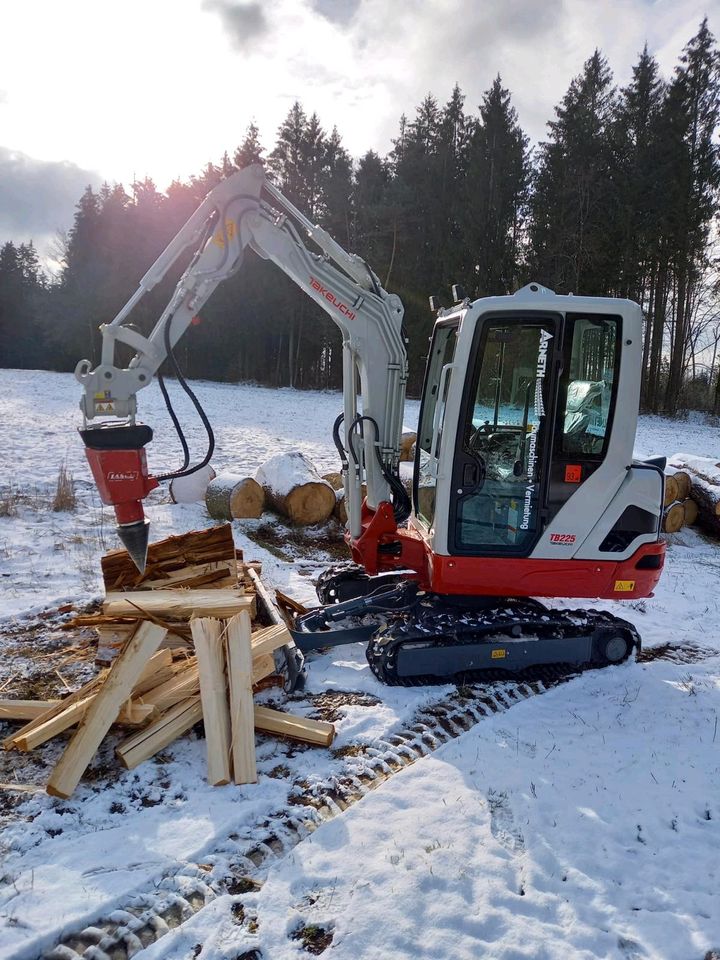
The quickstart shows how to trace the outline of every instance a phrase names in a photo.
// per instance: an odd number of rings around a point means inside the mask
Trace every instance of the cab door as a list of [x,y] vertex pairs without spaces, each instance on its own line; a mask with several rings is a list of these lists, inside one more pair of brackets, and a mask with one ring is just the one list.
[[440,465],[439,457],[446,416],[447,402],[452,381],[459,325],[459,321],[455,319],[449,322],[437,324],[432,337],[427,363],[416,445],[416,454],[413,484],[413,501],[415,514],[429,530],[433,527],[435,517],[436,495]]
[[528,312],[487,314],[478,320],[466,376],[454,455],[448,529],[449,554],[485,556],[528,556],[541,534],[546,520],[548,478],[555,412],[554,408],[563,323],[560,313]]

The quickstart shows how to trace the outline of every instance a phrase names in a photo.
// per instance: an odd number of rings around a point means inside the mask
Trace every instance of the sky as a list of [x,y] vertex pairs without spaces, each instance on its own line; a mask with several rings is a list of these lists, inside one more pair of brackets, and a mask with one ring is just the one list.
[[335,0],[126,0],[121,4],[83,0],[0,0],[0,242],[33,240],[46,256],[58,231],[70,228],[75,204],[86,185],[151,177],[162,190],[176,177],[184,178],[238,146],[251,120],[259,126],[264,145],[271,148],[277,128],[297,98],[308,113],[316,111],[326,129],[337,126],[349,151],[356,158],[370,148],[387,153],[403,112],[410,117],[428,91],[445,103],[456,81],[466,95],[466,108],[473,111],[498,72],[510,90],[522,126],[534,142],[542,140],[554,107],[595,47],[603,49],[620,84],[625,83],[645,41],[668,77],[682,49],[706,13],[715,32],[720,34],[720,0]]

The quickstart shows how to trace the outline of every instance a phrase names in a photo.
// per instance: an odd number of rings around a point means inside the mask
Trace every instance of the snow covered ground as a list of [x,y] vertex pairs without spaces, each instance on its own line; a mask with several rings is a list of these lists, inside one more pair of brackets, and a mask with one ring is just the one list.
[[[720,803],[720,590],[720,549],[692,529],[674,536],[658,593],[649,601],[601,604],[632,620],[658,658],[584,675],[479,723],[476,727],[400,773],[313,833],[273,867],[260,891],[220,897],[141,955],[150,958],[306,957],[301,929],[328,937],[327,956],[342,958],[633,958],[693,960],[720,946]],[[343,773],[346,751],[361,752],[410,722],[420,708],[448,695],[451,688],[388,689],[370,675],[360,646],[311,659],[308,688],[292,709],[336,718],[338,733],[334,753],[258,740],[260,781],[257,786],[209,788],[202,780],[204,742],[188,737],[134,772],[121,772],[108,749],[71,800],[0,793],[0,958],[36,957],[66,930],[77,930],[192,862],[219,876],[259,823],[285,809],[289,797]],[[99,505],[73,425],[79,425],[78,386],[70,375],[0,370],[0,408],[5,456],[0,472],[0,503],[10,501],[9,516],[0,516],[0,687],[11,693],[33,656],[21,634],[43,629],[40,611],[61,599],[88,600],[100,592],[99,553],[114,544],[112,516]],[[217,431],[216,467],[250,473],[276,451],[300,449],[325,470],[338,468],[329,430],[341,404],[339,395],[205,383],[196,386]],[[256,545],[252,522],[235,523],[236,544],[264,564],[264,576],[301,600],[313,600],[312,578],[328,560]],[[683,422],[645,417],[639,422],[638,454],[684,451],[720,458],[720,431],[697,416]],[[143,418],[157,431],[149,456],[153,470],[173,466],[177,444],[155,386],[141,394]],[[147,505],[154,538],[207,524],[202,506],[171,504],[158,492]],[[59,465],[64,460],[75,478],[80,506],[74,514],[55,514],[49,509]],[[42,781],[62,745],[50,744],[22,769],[20,779]],[[188,414],[190,446],[202,453],[203,431]],[[11,779],[16,757],[0,770],[0,779]],[[42,655],[63,637],[41,638]],[[408,425],[417,417],[417,403],[410,403]]]

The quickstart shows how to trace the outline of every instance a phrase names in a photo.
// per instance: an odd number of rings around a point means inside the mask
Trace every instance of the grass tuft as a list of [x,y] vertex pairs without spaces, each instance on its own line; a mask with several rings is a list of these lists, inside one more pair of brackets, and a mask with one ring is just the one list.
[[55,512],[72,512],[76,509],[77,501],[73,480],[64,463],[60,467],[58,475],[55,495],[52,504],[52,510]]

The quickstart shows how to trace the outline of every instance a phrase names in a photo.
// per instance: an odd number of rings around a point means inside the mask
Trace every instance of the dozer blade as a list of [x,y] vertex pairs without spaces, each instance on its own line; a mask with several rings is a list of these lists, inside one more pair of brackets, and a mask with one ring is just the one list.
[[133,562],[141,573],[145,572],[148,548],[150,522],[146,518],[129,524],[121,524],[116,527],[117,534]]

